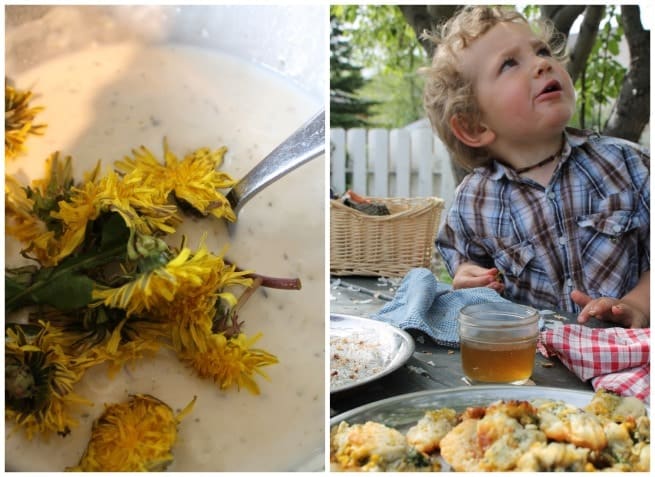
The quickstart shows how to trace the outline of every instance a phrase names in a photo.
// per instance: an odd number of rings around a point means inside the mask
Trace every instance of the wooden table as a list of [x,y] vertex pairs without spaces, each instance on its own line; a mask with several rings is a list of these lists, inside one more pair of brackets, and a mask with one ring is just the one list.
[[[371,402],[401,394],[433,389],[444,389],[467,386],[462,369],[459,350],[449,348],[435,344],[430,337],[420,332],[411,331],[416,346],[412,357],[399,369],[379,379],[361,386],[333,394],[330,398],[330,408],[332,416]],[[330,293],[330,313],[368,317],[377,312],[394,294],[400,279],[393,280],[364,277],[332,277]],[[583,382],[563,365],[557,358],[547,359],[537,352],[532,378],[529,384],[578,390],[594,391],[589,382]],[[564,323],[575,323],[574,316],[559,314],[565,319]],[[592,320],[588,323],[592,326],[607,326],[603,322]],[[345,282],[354,286],[342,286]]]

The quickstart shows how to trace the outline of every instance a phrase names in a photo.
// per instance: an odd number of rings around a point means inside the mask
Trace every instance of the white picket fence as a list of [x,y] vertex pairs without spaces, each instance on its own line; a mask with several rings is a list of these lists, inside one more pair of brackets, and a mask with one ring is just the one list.
[[348,129],[334,128],[330,129],[331,146],[330,160],[331,188],[339,195],[349,188],[361,195],[377,197],[419,197],[436,196],[444,199],[448,208],[454,193],[455,183],[451,169],[449,155],[443,143],[437,138],[429,127],[412,127],[401,129]]

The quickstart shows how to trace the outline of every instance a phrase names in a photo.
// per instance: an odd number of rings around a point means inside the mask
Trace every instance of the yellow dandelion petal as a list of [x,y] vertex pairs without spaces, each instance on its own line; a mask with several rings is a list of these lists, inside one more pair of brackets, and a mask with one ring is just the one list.
[[216,312],[215,307],[216,297],[212,285],[208,284],[208,286],[181,294],[166,307],[156,310],[155,314],[162,320],[171,324],[171,338],[173,347],[177,350],[191,351],[195,350],[206,351],[206,338],[211,334],[213,319]]
[[26,191],[15,178],[9,176],[5,176],[5,211],[6,221],[5,225],[6,233],[14,237],[24,243],[29,244],[47,231],[45,224],[37,217],[32,212],[34,205],[34,201],[27,197]]
[[124,180],[114,172],[109,172],[100,182],[100,190],[98,194],[98,199],[103,210],[109,210],[120,214],[129,228],[144,234],[149,234],[159,231],[169,234],[175,232],[175,226],[182,221],[177,215],[175,207],[164,202],[165,200],[156,188],[142,182],[131,182]]
[[117,352],[119,345],[121,341],[121,331],[127,320],[128,319],[123,319],[113,331],[106,345],[106,349],[108,352],[113,354]]
[[237,304],[238,300],[236,296],[233,293],[229,292],[220,292],[222,293],[218,293],[218,297],[224,301],[230,308],[234,307]]
[[219,190],[231,188],[236,182],[229,174],[216,170],[221,164],[227,148],[223,147],[215,151],[211,151],[206,148],[199,149],[184,157],[171,172],[181,179],[175,183],[174,193],[177,197],[189,203],[196,209],[205,214],[210,213],[219,218],[224,218],[230,221],[235,221],[236,217],[224,194]]
[[44,108],[40,106],[34,107],[29,107],[33,94],[31,91],[24,91],[16,89],[11,86],[5,85],[5,156],[8,158],[13,158],[26,150],[24,145],[29,135],[42,135],[46,125],[44,124],[34,124],[33,120]]
[[145,185],[151,188],[157,196],[160,203],[166,203],[168,200],[168,196],[173,187],[172,181],[176,179],[168,174],[167,168],[159,162],[155,156],[144,146],[132,151],[134,158],[126,157],[121,161],[115,162],[115,168],[119,171],[124,174],[124,181],[129,184],[138,184]]
[[121,369],[127,364],[143,358],[147,356],[154,356],[159,350],[161,346],[159,341],[144,339],[136,339],[121,344],[110,350],[109,342],[105,348],[100,346],[92,349],[90,353],[100,362],[108,362],[108,374],[110,378],[114,378]]
[[240,285],[246,287],[250,287],[253,283],[253,279],[249,277],[253,272],[250,270],[236,271],[236,266],[232,265],[227,265],[223,263],[221,274],[220,288],[224,288],[229,286]]
[[88,223],[98,218],[101,211],[100,204],[98,200],[99,186],[93,182],[86,182],[82,188],[73,188],[70,201],[59,201],[59,211],[50,213],[52,217],[61,220],[63,224],[64,231],[59,241],[61,245],[58,253],[54,258],[55,261],[59,261],[71,254],[84,240]]
[[56,266],[58,262],[56,258],[59,252],[59,241],[57,240],[53,231],[47,231],[33,239],[29,245],[24,250],[25,254],[36,259],[42,266],[47,267]]
[[67,156],[60,160],[59,151],[54,151],[45,161],[46,170],[43,178],[33,180],[31,184],[31,188],[39,191],[42,196],[48,195],[48,189],[53,189],[58,191],[62,191],[70,188],[73,184],[72,157]]
[[110,308],[119,308],[127,311],[127,316],[142,313],[151,309],[158,300],[169,301],[175,293],[169,289],[178,285],[173,281],[165,280],[154,280],[155,276],[155,272],[149,272],[141,275],[134,280],[116,288],[95,288],[92,293],[92,297],[96,305],[101,303]]
[[200,377],[211,379],[219,385],[220,389],[228,389],[232,387],[239,389],[244,388],[256,395],[260,393],[259,387],[254,379],[255,373],[268,380],[268,376],[261,370],[262,367],[278,363],[277,357],[263,350],[251,347],[260,338],[261,333],[249,339],[243,333],[229,339],[222,334],[212,334],[207,340],[207,352],[201,352],[182,354],[181,359],[196,371]]
[[57,323],[63,333],[62,345],[68,354],[77,356],[74,361],[83,359],[90,365],[94,365],[107,362],[109,366],[109,375],[112,376],[126,364],[146,356],[154,355],[160,348],[163,340],[170,336],[170,331],[167,325],[141,316],[126,318],[124,313],[100,308],[86,310],[84,314],[70,315],[48,316],[49,321]]
[[[191,254],[191,250],[185,247],[181,250],[177,256],[168,263],[167,268],[177,268],[185,265],[188,259]],[[206,255],[202,249],[198,251],[197,255]]]

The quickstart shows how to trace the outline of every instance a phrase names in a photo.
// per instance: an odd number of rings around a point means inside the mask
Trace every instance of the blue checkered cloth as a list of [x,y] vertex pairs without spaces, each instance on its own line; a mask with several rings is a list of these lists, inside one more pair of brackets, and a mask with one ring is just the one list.
[[450,285],[439,283],[431,271],[425,268],[416,268],[409,271],[403,279],[392,301],[386,304],[375,314],[371,318],[389,323],[399,328],[406,330],[413,329],[422,331],[439,345],[455,348],[459,348],[459,341],[457,321],[458,313],[463,306],[488,302],[509,302],[493,290],[485,287],[453,290]]

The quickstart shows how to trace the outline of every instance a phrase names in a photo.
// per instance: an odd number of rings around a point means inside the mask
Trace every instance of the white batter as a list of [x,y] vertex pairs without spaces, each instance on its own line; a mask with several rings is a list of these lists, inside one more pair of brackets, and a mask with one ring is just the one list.
[[[190,373],[174,356],[162,352],[155,360],[144,360],[110,382],[103,368],[90,371],[76,392],[95,401],[94,407],[81,407],[80,425],[65,439],[53,434],[48,443],[36,438],[31,443],[7,426],[5,449],[7,469],[26,471],[59,471],[78,462],[89,438],[92,421],[103,412],[103,402],[121,402],[130,393],[151,393],[178,411],[197,394],[195,409],[181,423],[171,471],[265,471],[292,470],[324,446],[324,158],[317,159],[298,169],[260,193],[242,209],[227,257],[241,266],[265,275],[301,278],[302,291],[259,290],[240,312],[249,336],[261,331],[265,335],[256,345],[278,356],[281,363],[265,368],[272,382],[259,379],[261,394],[257,397],[244,390],[223,391]],[[321,107],[317,101],[276,75],[234,58],[187,47],[149,47],[126,45],[97,47],[52,61],[15,78],[16,88],[31,88],[38,96],[34,104],[47,106],[37,120],[48,124],[45,136],[28,138],[28,155],[6,163],[6,173],[17,175],[21,181],[44,175],[44,160],[54,149],[73,156],[77,179],[102,158],[103,170],[141,144],[161,157],[163,136],[167,137],[171,150],[180,157],[198,147],[228,147],[224,169],[238,179]],[[185,231],[194,249],[202,232],[209,229],[208,246],[218,253],[228,239],[225,227],[212,220],[186,223]],[[15,241],[6,238],[6,266],[22,264]]]

